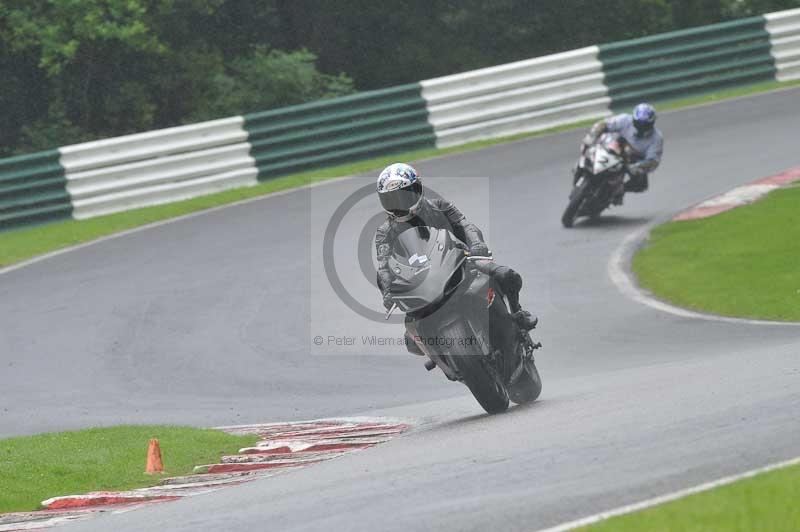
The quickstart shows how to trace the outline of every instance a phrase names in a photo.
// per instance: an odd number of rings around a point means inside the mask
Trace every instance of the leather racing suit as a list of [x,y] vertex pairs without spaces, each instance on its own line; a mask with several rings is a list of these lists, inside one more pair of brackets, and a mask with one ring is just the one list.
[[632,151],[631,164],[628,165],[628,172],[631,178],[624,184],[624,192],[644,192],[648,187],[648,174],[653,171],[659,166],[663,153],[663,136],[660,130],[654,128],[645,134],[640,134],[636,129],[633,122],[633,117],[629,114],[620,114],[598,122],[593,126],[582,142],[582,152],[590,145],[597,141],[600,135],[607,132],[618,133],[626,140]]
[[[378,266],[377,275],[378,286],[382,292],[383,304],[388,310],[392,305],[390,288],[393,276],[388,263],[394,241],[399,234],[412,227],[426,226],[449,230],[469,247],[470,253],[475,256],[486,256],[489,252],[482,233],[474,224],[470,223],[456,206],[447,200],[438,198],[430,200],[423,197],[415,215],[409,221],[398,221],[394,216],[388,215],[386,221],[376,230],[375,243]],[[533,328],[536,320],[527,311],[522,311],[519,301],[519,294],[523,283],[522,278],[514,269],[488,261],[476,261],[475,267],[484,273],[493,276],[505,294],[515,318],[522,327]],[[422,354],[411,340],[407,345],[411,353]]]

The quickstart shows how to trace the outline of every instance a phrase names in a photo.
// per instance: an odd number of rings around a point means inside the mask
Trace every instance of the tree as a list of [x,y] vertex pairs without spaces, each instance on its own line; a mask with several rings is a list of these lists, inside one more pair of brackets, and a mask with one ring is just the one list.
[[266,109],[368,89],[381,88],[581,47],[800,6],[800,0],[606,0],[602,3],[555,0],[406,0],[395,2],[357,0],[0,0],[0,101],[5,115],[0,123],[0,154],[41,149],[63,144]]
[[236,58],[225,65],[224,70],[216,74],[211,81],[205,104],[200,106],[188,117],[190,121],[257,111],[353,93],[353,81],[343,74],[333,76],[320,73],[315,66],[316,55],[306,50],[291,52],[270,50],[265,46],[256,46],[249,55]]

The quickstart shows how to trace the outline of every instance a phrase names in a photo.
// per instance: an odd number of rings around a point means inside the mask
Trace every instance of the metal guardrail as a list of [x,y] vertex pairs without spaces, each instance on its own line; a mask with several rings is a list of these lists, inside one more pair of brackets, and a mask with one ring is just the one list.
[[124,210],[185,199],[230,188],[257,184],[254,160],[249,156],[250,146],[246,141],[248,134],[244,131],[242,116],[223,119],[68,146],[61,148],[61,163],[65,170],[68,191],[74,207],[73,217],[81,219]]
[[245,115],[245,124],[260,180],[310,168],[399,151],[434,146],[434,134],[428,118],[425,100],[421,97],[419,84],[410,84],[382,90],[365,92],[343,97]]
[[776,71],[770,51],[769,34],[766,30],[764,17],[753,17],[746,19],[660,34],[643,38],[602,45],[599,52],[613,108],[626,107],[639,101],[665,99],[690,95],[724,87],[774,78]]
[[0,229],[11,228],[33,223],[69,218],[72,213],[71,199],[66,190],[66,181],[63,167],[59,163],[59,153],[56,149],[29,155],[0,159]]
[[429,80],[421,82],[430,117],[437,139],[437,146],[445,147],[477,140],[543,129],[589,118],[596,118],[608,113],[609,98],[603,80],[602,63],[597,59],[598,47],[589,47],[581,49]]
[[766,29],[770,35],[771,51],[777,71],[776,78],[780,81],[787,81],[800,79],[800,9],[794,9],[765,15],[766,23]]

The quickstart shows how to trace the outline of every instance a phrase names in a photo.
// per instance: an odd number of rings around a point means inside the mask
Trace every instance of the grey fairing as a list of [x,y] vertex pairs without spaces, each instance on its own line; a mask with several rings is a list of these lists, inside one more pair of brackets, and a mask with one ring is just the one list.
[[[413,313],[436,304],[443,300],[448,282],[454,274],[460,274],[459,270],[466,259],[462,243],[447,230],[425,227],[411,228],[398,235],[392,254],[387,261],[393,276],[391,287],[393,300],[403,312]],[[428,231],[431,237],[426,241],[416,236],[423,231]],[[415,261],[409,264],[409,259],[415,255],[425,257],[424,261]],[[456,287],[451,285],[451,290]]]

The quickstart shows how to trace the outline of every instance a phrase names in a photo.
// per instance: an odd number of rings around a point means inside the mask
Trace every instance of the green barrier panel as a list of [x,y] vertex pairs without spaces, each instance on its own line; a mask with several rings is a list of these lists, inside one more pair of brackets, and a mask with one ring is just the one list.
[[642,100],[657,101],[694,95],[726,87],[774,79],[776,70],[770,51],[770,42],[764,17],[752,17],[746,19],[677,31],[631,40],[601,45],[599,54],[612,103],[612,109],[623,109]]
[[399,151],[433,147],[436,143],[433,128],[429,123],[425,100],[421,97],[421,85],[409,84],[386,89],[359,93],[347,96],[245,115],[245,127],[251,147],[251,155],[256,160],[260,180],[322,166],[388,154]]
[[65,169],[60,165],[58,149],[43,152],[4,159],[0,159],[0,231],[25,225],[70,217],[72,212],[71,200],[66,188]]

